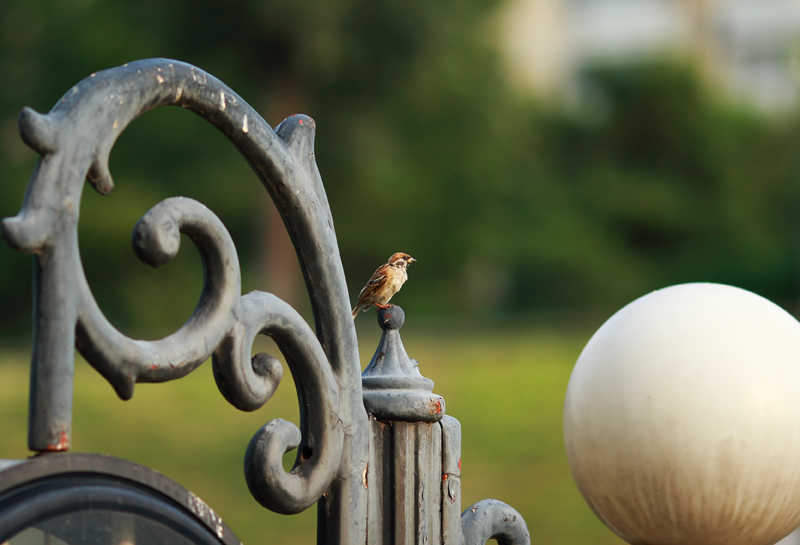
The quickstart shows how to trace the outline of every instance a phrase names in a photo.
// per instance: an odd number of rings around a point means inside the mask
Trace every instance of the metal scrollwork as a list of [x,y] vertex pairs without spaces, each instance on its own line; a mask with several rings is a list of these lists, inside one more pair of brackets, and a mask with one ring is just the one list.
[[[69,449],[72,399],[73,345],[108,380],[122,399],[131,398],[136,382],[162,382],[186,375],[212,355],[215,379],[224,397],[237,408],[249,411],[259,408],[271,397],[283,373],[276,359],[264,353],[249,358],[257,334],[271,335],[286,358],[297,384],[301,421],[300,429],[279,419],[268,424],[255,435],[246,454],[246,475],[251,491],[262,504],[278,512],[295,513],[313,504],[334,483],[345,503],[359,502],[364,493],[335,482],[337,476],[360,474],[366,463],[366,446],[351,439],[367,423],[361,400],[359,357],[345,282],[329,207],[313,155],[315,124],[310,117],[293,115],[273,130],[249,105],[219,80],[186,63],[154,58],[93,74],[68,91],[47,115],[25,108],[18,117],[23,140],[41,155],[19,214],[2,222],[4,237],[14,248],[34,254],[34,336],[28,447],[35,451],[60,451]],[[220,220],[202,204],[188,198],[170,198],[156,205],[136,223],[132,244],[139,258],[158,267],[177,255],[182,233],[192,240],[201,254],[205,274],[202,292],[192,317],[177,331],[160,340],[144,341],[127,338],[106,319],[91,293],[79,255],[77,228],[84,179],[105,195],[114,188],[108,165],[109,152],[119,135],[135,117],[161,105],[177,105],[197,113],[225,134],[243,155],[269,191],[293,240],[308,288],[317,328],[316,334],[290,306],[269,293],[254,292],[241,296],[240,270],[234,244]],[[363,534],[363,524],[335,506],[325,508],[339,518],[328,525]],[[296,466],[289,474],[282,469],[282,453],[298,446]]]
[[530,534],[523,518],[515,509],[500,501],[491,499],[487,499],[479,502],[466,509],[462,514],[461,523],[463,537],[462,541],[463,545],[484,545],[489,539],[495,539],[499,545],[530,545]]
[[[245,365],[245,358],[256,334],[260,332],[273,338],[286,358],[297,384],[303,430],[299,430],[291,423],[278,419],[267,424],[253,437],[245,455],[245,476],[252,495],[264,506],[274,511],[287,514],[298,513],[314,503],[325,492],[334,476],[342,452],[343,430],[339,419],[337,386],[332,375],[321,363],[326,361],[324,353],[309,327],[290,306],[273,295],[261,292],[251,292],[242,298],[241,315],[243,319],[215,353],[214,370],[218,385],[228,401],[239,408],[246,410],[259,407],[263,397],[271,395],[269,390],[253,391],[253,386],[261,383],[249,377],[251,369],[260,376],[274,376],[275,361],[265,354],[256,355],[251,366]],[[298,447],[298,458],[292,471],[289,475],[283,470],[282,455]]]

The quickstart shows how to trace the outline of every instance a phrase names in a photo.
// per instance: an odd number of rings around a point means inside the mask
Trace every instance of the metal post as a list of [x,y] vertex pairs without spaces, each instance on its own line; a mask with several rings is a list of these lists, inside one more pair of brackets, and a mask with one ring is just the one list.
[[461,427],[456,419],[445,415],[445,400],[432,392],[433,382],[421,375],[417,362],[409,357],[402,343],[399,332],[406,316],[399,306],[378,310],[377,317],[383,334],[373,357],[362,375],[364,403],[370,418],[369,466],[364,475],[364,486],[369,490],[368,545],[390,544],[461,545],[462,539],[472,543],[483,543],[493,537],[504,543],[529,544],[530,538],[523,519],[517,512],[501,502],[489,500],[474,505],[461,516]]
[[[433,382],[420,374],[416,361],[409,358],[403,346],[399,333],[405,318],[403,310],[396,306],[378,311],[378,322],[384,331],[374,356],[362,375],[365,406],[370,416],[370,459],[368,469],[364,475],[364,486],[369,490],[368,543],[377,545],[386,543],[405,544],[420,543],[443,544],[443,513],[442,492],[443,472],[443,452],[451,449],[443,444],[443,436],[453,437],[442,433],[441,423],[445,407],[443,398],[432,393]],[[447,509],[460,511],[460,503],[447,502]]]

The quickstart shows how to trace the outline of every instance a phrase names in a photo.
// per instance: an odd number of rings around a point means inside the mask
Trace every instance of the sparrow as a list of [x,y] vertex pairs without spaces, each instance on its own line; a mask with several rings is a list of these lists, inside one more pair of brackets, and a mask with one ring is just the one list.
[[417,260],[404,252],[397,252],[390,257],[387,263],[380,266],[373,274],[358,296],[357,303],[352,312],[354,320],[360,309],[366,311],[373,305],[380,308],[389,308],[388,301],[397,293],[408,278],[407,271],[407,266]]

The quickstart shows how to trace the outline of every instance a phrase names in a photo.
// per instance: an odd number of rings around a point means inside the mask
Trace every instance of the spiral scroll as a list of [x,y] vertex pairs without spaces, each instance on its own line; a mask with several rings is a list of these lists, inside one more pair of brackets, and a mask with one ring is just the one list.
[[[186,375],[214,354],[214,374],[222,394],[240,410],[256,410],[269,399],[281,378],[280,364],[270,355],[249,356],[256,334],[272,335],[286,358],[297,384],[301,410],[301,430],[277,420],[257,433],[248,452],[246,473],[251,490],[261,503],[278,512],[299,512],[314,503],[339,475],[353,473],[366,456],[361,448],[345,447],[352,430],[367,425],[360,398],[360,366],[345,282],[329,207],[313,155],[315,124],[311,118],[299,115],[288,118],[274,132],[248,104],[217,79],[192,66],[175,61],[152,58],[94,74],[72,87],[46,116],[26,107],[19,116],[20,133],[26,144],[41,154],[19,214],[2,222],[3,235],[14,248],[34,254],[34,341],[30,403],[29,446],[34,451],[58,451],[70,448],[72,349],[75,345],[91,365],[108,380],[122,399],[131,398],[136,382],[162,382]],[[139,258],[156,267],[165,263],[178,253],[181,232],[196,244],[204,264],[204,285],[194,313],[178,331],[158,341],[144,341],[128,338],[111,325],[97,305],[86,280],[78,250],[77,227],[84,179],[103,195],[111,192],[114,185],[108,167],[109,152],[121,132],[139,115],[161,105],[175,105],[190,109],[214,125],[234,143],[265,185],[286,224],[301,263],[317,325],[316,335],[291,307],[270,294],[255,292],[242,296],[238,259],[231,237],[217,217],[201,204],[186,198],[170,198],[153,207],[134,228],[133,247]],[[279,459],[286,450],[299,445],[297,461],[290,475],[283,470]]]

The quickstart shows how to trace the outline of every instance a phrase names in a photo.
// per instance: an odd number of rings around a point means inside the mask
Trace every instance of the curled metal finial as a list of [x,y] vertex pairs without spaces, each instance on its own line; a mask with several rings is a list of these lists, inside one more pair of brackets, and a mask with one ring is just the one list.
[[530,534],[523,518],[515,509],[500,501],[491,499],[487,499],[479,502],[466,509],[463,513],[461,518],[463,545],[484,545],[490,539],[496,539],[499,545],[530,545]]
[[[153,58],[90,75],[67,92],[47,115],[25,108],[18,118],[24,142],[42,155],[31,180],[20,213],[2,221],[4,238],[17,250],[34,253],[35,308],[29,431],[29,448],[36,451],[68,450],[70,441],[73,346],[110,382],[122,399],[132,397],[135,382],[160,382],[185,376],[214,353],[215,378],[224,397],[241,410],[254,410],[266,403],[283,373],[277,360],[266,354],[249,357],[256,334],[271,335],[285,355],[295,378],[301,409],[300,429],[278,422],[259,432],[248,455],[248,483],[261,503],[280,512],[296,512],[313,504],[341,470],[342,451],[347,434],[367,420],[360,397],[358,353],[341,262],[328,203],[314,159],[314,121],[305,116],[288,117],[275,131],[242,99],[219,80],[188,64]],[[241,152],[269,191],[294,241],[318,326],[316,335],[291,307],[270,294],[254,292],[242,297],[238,257],[227,230],[212,212],[192,199],[172,198],[155,205],[136,225],[132,239],[135,252],[144,261],[157,267],[171,260],[179,250],[181,234],[189,235],[201,254],[205,274],[202,292],[192,317],[177,331],[157,341],[134,340],[119,332],[101,313],[85,277],[78,249],[77,225],[84,180],[88,180],[100,193],[109,194],[114,186],[108,167],[108,155],[120,133],[140,114],[162,105],[177,105],[195,112],[224,133]],[[291,475],[282,470],[279,454],[296,445],[301,446]],[[366,457],[357,449],[351,449],[353,460]]]
[[46,155],[57,150],[57,139],[54,125],[47,116],[37,113],[33,109],[26,107],[21,112],[18,118],[19,132],[24,142],[32,149],[42,155]]

